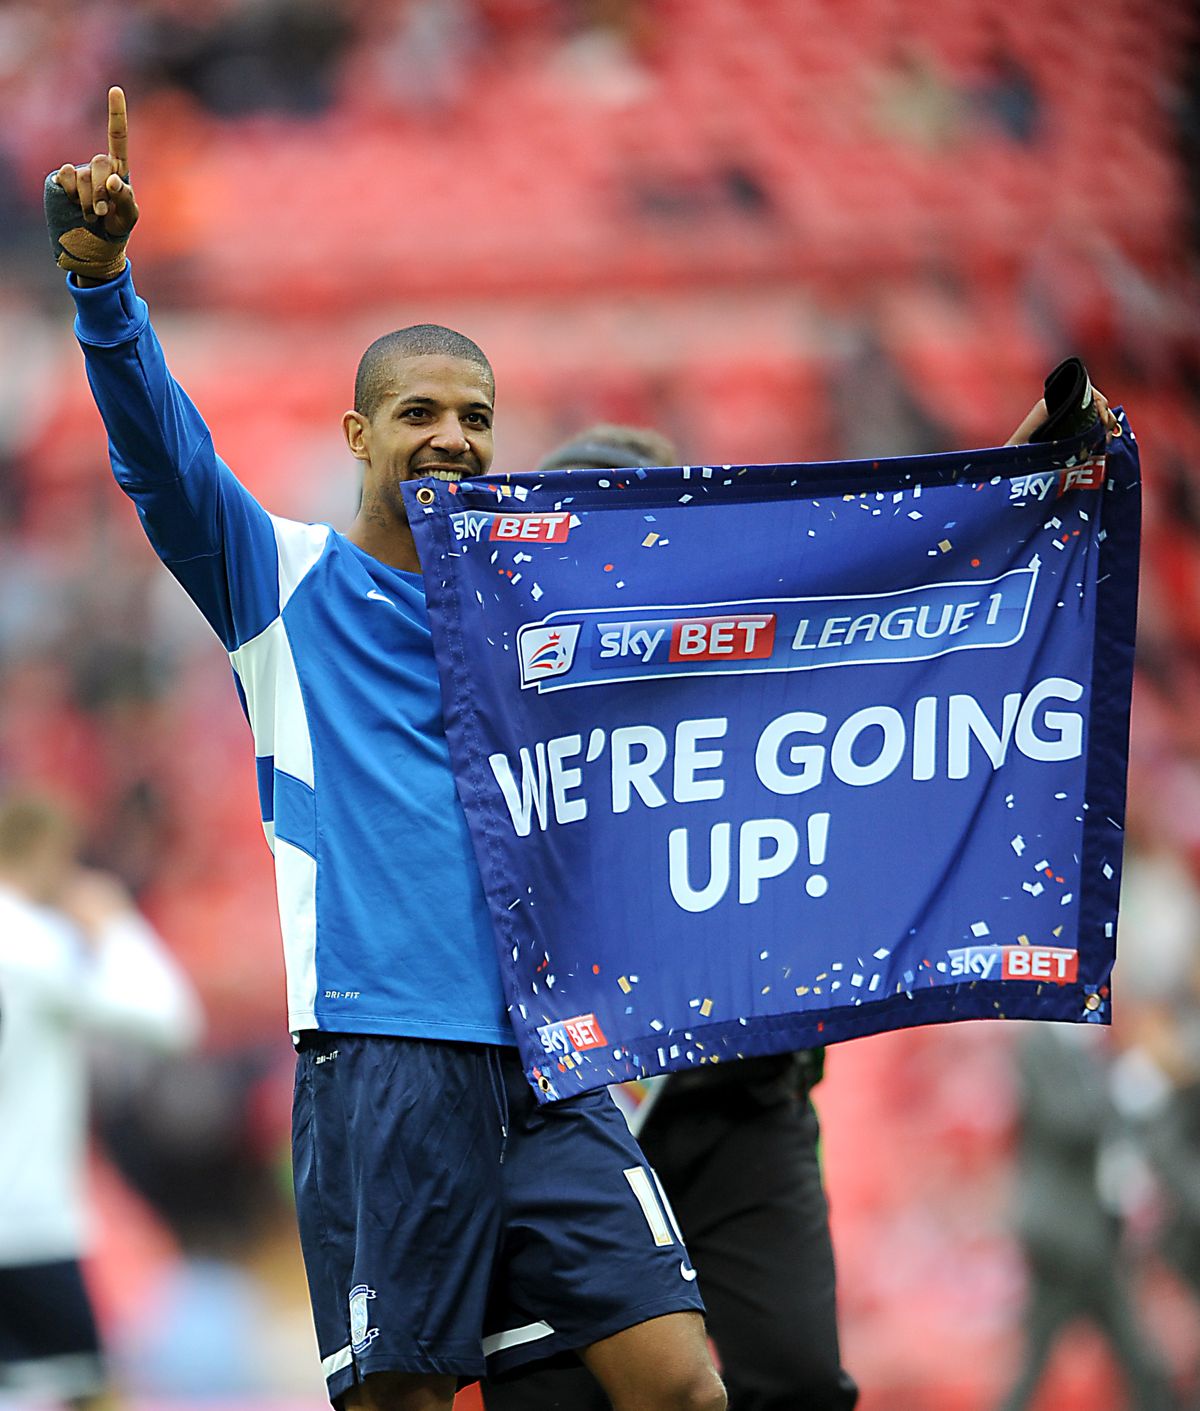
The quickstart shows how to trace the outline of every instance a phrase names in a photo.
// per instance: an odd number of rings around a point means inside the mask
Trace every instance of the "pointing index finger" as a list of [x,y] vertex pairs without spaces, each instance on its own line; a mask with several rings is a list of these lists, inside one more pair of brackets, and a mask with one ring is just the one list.
[[108,152],[116,164],[120,175],[124,178],[129,172],[128,153],[128,124],[125,95],[122,89],[114,86],[108,92]]

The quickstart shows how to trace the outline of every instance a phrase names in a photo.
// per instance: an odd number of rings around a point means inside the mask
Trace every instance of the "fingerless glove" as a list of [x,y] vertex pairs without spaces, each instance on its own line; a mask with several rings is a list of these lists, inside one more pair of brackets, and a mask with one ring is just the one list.
[[130,233],[114,237],[106,233],[103,220],[90,223],[85,220],[81,206],[58,184],[55,172],[46,178],[44,189],[44,208],[52,248],[58,267],[93,280],[106,281],[121,273],[126,263],[125,249]]

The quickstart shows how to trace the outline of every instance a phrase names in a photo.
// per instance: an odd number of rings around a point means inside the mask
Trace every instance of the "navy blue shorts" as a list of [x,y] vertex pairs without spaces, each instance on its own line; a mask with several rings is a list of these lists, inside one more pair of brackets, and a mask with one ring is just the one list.
[[65,1401],[98,1394],[104,1389],[105,1375],[94,1316],[78,1262],[70,1260],[0,1267],[0,1394],[17,1393],[38,1401]]
[[467,1382],[580,1348],[648,1319],[681,1310],[704,1311],[691,1266],[662,1192],[610,1096],[602,1091],[539,1108],[512,1048],[405,1038],[308,1032],[300,1040],[293,1115],[293,1154],[299,1225],[323,1367],[332,1400],[368,1374],[381,1371],[455,1375]]

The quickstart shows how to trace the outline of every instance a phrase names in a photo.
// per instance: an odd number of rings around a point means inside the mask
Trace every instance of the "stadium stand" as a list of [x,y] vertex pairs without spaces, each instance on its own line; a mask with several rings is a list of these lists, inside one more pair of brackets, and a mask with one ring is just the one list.
[[[1200,379],[1197,16],[1175,0],[1008,0],[933,5],[906,0],[425,0],[308,4],[10,0],[0,8],[0,176],[17,206],[2,236],[9,276],[0,287],[0,781],[38,780],[75,799],[87,818],[94,858],[124,875],[205,994],[217,1054],[283,1042],[277,926],[241,721],[219,653],[152,556],[103,465],[101,431],[84,384],[35,204],[45,170],[89,151],[106,83],[122,81],[138,124],[133,176],[147,218],[130,248],[174,368],[207,416],[222,454],[273,511],[348,522],[356,487],[336,430],[358,353],[382,329],[428,318],[464,328],[491,353],[501,389],[497,468],[516,471],[589,419],[658,424],[698,456],[749,463],[991,443],[1014,426],[1058,357],[1077,351],[1139,428],[1149,496],[1133,786],[1180,802],[1163,824],[1177,857],[1200,866]],[[1022,1275],[1004,1226],[1014,1105],[1005,1032],[897,1034],[837,1051],[822,1098],[849,1365],[864,1388],[864,1406],[980,1411],[995,1400],[1014,1355]],[[1065,1349],[1038,1405],[1101,1411],[1119,1406],[1100,1352],[1086,1339]],[[1179,1376],[1195,1376],[1197,1328],[1162,1280],[1150,1289]],[[913,1097],[904,1113],[882,1102],[883,1074]]]

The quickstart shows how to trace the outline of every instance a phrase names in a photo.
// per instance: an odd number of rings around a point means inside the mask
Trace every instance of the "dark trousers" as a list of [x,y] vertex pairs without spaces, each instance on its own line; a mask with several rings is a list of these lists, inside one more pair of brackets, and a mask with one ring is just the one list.
[[1126,1381],[1130,1405],[1138,1411],[1170,1411],[1175,1405],[1167,1374],[1158,1353],[1141,1326],[1116,1252],[1110,1264],[1100,1262],[1090,1271],[1073,1271],[1059,1264],[1033,1259],[1030,1266],[1030,1287],[1024,1320],[1026,1341],[1022,1367],[1002,1406],[1002,1411],[1023,1411],[1031,1403],[1059,1336],[1076,1320],[1091,1322],[1104,1336]]
[[[668,1091],[653,1112],[639,1140],[649,1160],[658,1173],[681,1227],[708,1311],[708,1330],[717,1348],[729,1394],[730,1411],[849,1411],[857,1401],[857,1388],[840,1364],[836,1319],[834,1262],[817,1152],[819,1130],[816,1115],[805,1096],[792,1096],[765,1106],[742,1092],[693,1094],[673,1102]],[[513,1381],[482,1384],[486,1411],[605,1411],[609,1402],[584,1367],[576,1366],[535,1371]]]

